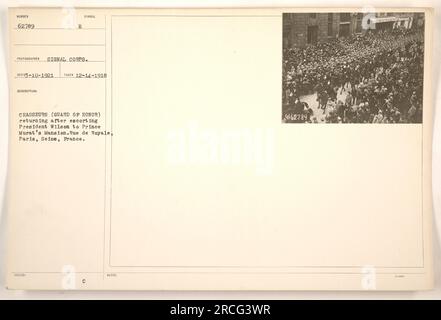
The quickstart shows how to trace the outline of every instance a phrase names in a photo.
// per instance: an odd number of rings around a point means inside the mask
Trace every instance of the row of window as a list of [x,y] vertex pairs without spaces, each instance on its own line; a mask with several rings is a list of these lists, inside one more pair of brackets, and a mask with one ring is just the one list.
[[[350,22],[350,17],[351,13],[339,13],[341,22]],[[333,17],[334,13],[328,13],[328,22],[333,20]],[[317,17],[317,13],[310,13],[309,16],[312,19],[316,19]],[[357,19],[362,19],[363,15],[363,13],[357,13]]]

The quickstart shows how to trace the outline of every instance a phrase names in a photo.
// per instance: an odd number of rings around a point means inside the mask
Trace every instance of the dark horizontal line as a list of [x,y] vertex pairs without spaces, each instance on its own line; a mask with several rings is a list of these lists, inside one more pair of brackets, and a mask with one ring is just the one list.
[[104,77],[57,77],[53,76],[55,77],[15,77],[15,79],[107,79]]
[[211,17],[260,17],[281,17],[282,15],[231,15],[186,15],[172,14],[166,15],[160,14],[162,15],[156,14],[152,14],[154,15],[112,15],[111,17],[162,17]]
[[[61,274],[66,273],[68,272],[56,271],[47,271],[49,272],[43,271],[35,271],[31,272],[10,272],[13,274]],[[91,274],[100,274],[103,272],[95,272],[79,271],[75,271],[71,273]]]
[[[273,271],[267,272],[258,272],[254,271],[250,272],[231,271],[201,272],[196,271],[190,272],[182,271],[178,272],[172,271],[165,271],[167,272],[162,271],[138,272],[106,272],[105,273],[124,274],[128,274],[163,273],[194,273],[213,274],[217,273],[236,274],[366,274],[362,272],[320,272],[322,271],[314,272],[271,272]],[[375,272],[375,274],[413,274],[425,274],[424,272],[412,273],[406,272],[408,273],[396,272]]]
[[14,44],[14,46],[104,46],[104,44],[33,44],[17,43],[19,44]]
[[36,30],[105,30],[105,28],[63,28],[57,27],[51,28],[47,27],[49,28],[39,27],[41,28],[14,28],[14,30],[21,30],[25,31]]
[[[161,271],[139,272],[136,271],[132,272],[110,272],[112,271],[106,272],[75,272],[77,271],[71,273],[84,274],[142,274],[165,273],[176,274],[195,273],[212,274],[216,273],[237,274],[365,274],[361,272],[254,272],[227,271],[215,272],[199,272],[195,271],[191,272],[181,271],[176,272],[174,271]],[[66,272],[57,271],[52,272],[10,272],[13,274],[63,274]],[[376,272],[376,274],[406,274],[411,275],[426,274],[423,272],[413,273],[405,272],[407,273],[399,272]]]
[[[264,269],[265,268],[273,268],[271,269],[280,268],[327,268],[331,269],[344,268],[350,268],[357,269],[369,267],[370,266],[310,266],[125,266],[109,265],[109,267],[116,268],[121,268],[125,267],[134,268],[231,268],[252,268],[256,269],[260,268]],[[395,269],[393,268],[400,269],[421,269],[425,267],[423,266],[372,266],[372,268],[377,269]]]
[[31,63],[102,63],[106,62],[104,60],[100,61],[89,60],[87,61],[53,61],[35,60],[14,60],[14,62],[18,63],[22,62]]

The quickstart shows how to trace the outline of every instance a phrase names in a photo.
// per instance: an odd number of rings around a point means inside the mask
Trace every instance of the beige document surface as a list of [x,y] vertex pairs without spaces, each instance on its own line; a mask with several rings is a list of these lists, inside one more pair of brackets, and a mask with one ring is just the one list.
[[430,98],[430,67],[432,11],[423,9],[380,10],[384,12],[417,13],[424,15],[424,72],[423,109],[421,123],[324,123],[290,123],[282,122],[284,50],[284,13],[326,13],[357,12],[362,9],[155,9],[11,8],[9,14],[10,42],[10,150],[8,196],[8,264],[7,287],[13,289],[146,290],[420,290],[432,288],[431,187],[431,159],[432,109]]

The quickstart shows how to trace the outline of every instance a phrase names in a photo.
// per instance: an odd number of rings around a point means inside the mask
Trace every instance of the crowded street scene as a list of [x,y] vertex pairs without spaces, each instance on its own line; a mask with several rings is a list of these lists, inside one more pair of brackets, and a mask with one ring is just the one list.
[[402,27],[356,33],[299,46],[295,43],[284,45],[283,54],[283,98],[282,121],[288,123],[422,123],[424,60],[424,28],[406,28]]

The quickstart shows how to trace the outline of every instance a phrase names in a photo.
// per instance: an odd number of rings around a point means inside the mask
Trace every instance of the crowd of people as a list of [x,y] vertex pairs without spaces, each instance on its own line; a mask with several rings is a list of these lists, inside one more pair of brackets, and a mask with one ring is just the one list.
[[[283,77],[283,121],[288,122],[315,122],[322,121],[334,123],[421,123],[422,117],[424,47],[423,30],[394,29],[386,31],[370,32],[333,40],[303,47],[284,48]],[[302,100],[303,96],[317,93],[318,108],[315,112],[324,112],[320,117]]]

